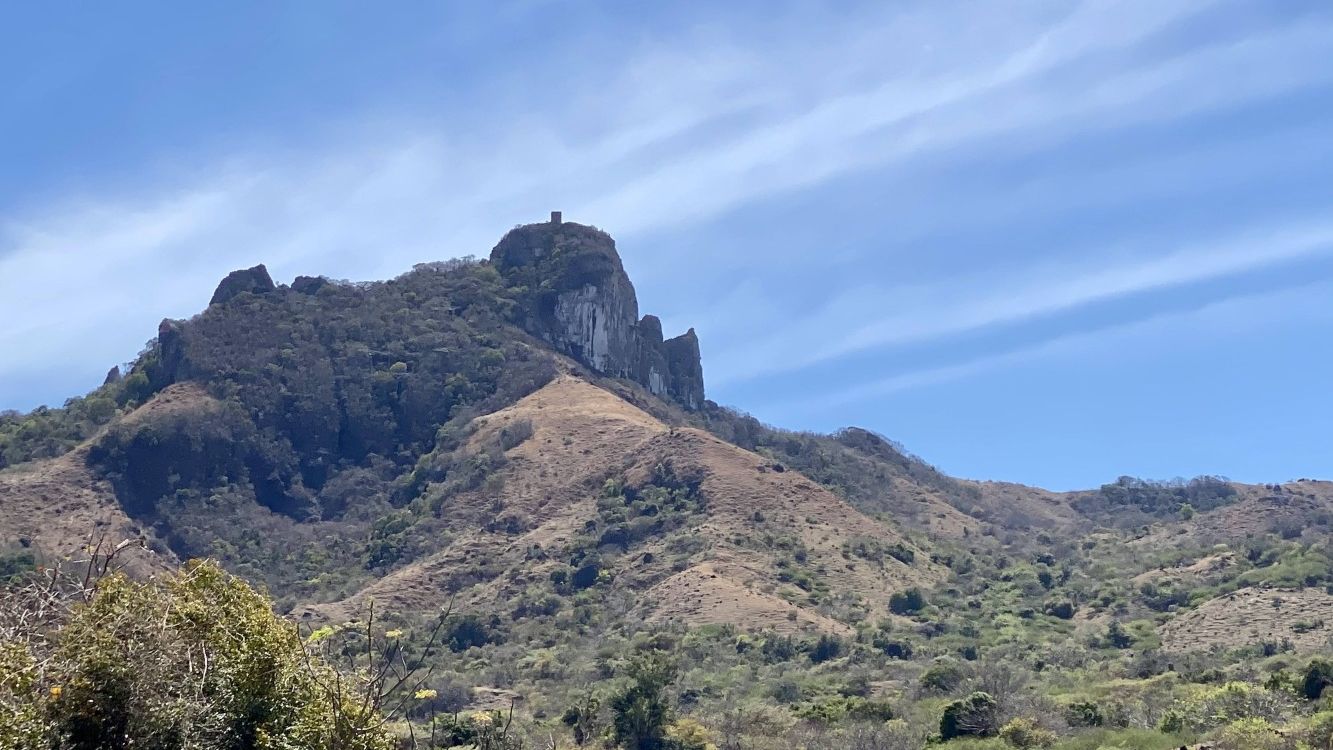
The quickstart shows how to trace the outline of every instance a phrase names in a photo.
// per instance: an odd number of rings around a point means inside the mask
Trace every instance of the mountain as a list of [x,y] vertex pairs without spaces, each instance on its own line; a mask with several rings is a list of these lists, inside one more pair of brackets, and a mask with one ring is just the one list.
[[[769,706],[826,726],[877,700],[912,722],[982,687],[1014,715],[1059,714],[1065,730],[1077,725],[1069,706],[1103,702],[1121,712],[1103,723],[1145,727],[1152,686],[1185,679],[1171,699],[1185,700],[1187,686],[1293,668],[1333,638],[1333,483],[1308,480],[1253,487],[1210,476],[1163,483],[1124,477],[1096,489],[1069,493],[949,477],[873,431],[852,427],[827,436],[781,430],[706,399],[700,340],[693,329],[666,339],[658,318],[640,314],[635,291],[609,234],[553,215],[551,221],[517,227],[500,239],[488,258],[422,264],[390,281],[360,283],[305,276],[277,285],[263,265],[228,274],[202,312],[188,320],[164,320],[144,353],[102,387],[57,409],[0,415],[0,578],[131,540],[117,562],[144,578],[205,556],[272,593],[283,612],[313,628],[357,621],[369,612],[417,637],[442,606],[466,614],[448,633],[450,650],[466,661],[442,668],[439,689],[467,683],[460,705],[523,695],[533,721],[560,715],[588,681],[611,676],[614,655],[655,648],[689,660],[680,698],[720,706]],[[1133,690],[1097,687],[1107,675],[1135,681]]]
[[[851,626],[818,610],[830,589],[884,606],[893,591],[940,581],[943,573],[892,524],[862,514],[832,490],[706,431],[725,414],[705,398],[698,341],[693,330],[665,340],[658,319],[638,312],[635,293],[610,236],[590,226],[555,221],[515,228],[498,243],[488,260],[420,265],[393,281],[357,285],[299,276],[290,286],[276,286],[263,266],[233,272],[220,283],[207,309],[189,321],[163,320],[156,340],[124,376],[88,398],[112,401],[125,410],[63,454],[0,474],[6,531],[49,556],[69,555],[94,531],[148,541],[162,564],[208,555],[267,585],[287,603],[309,613],[349,618],[370,596],[404,611],[426,611],[458,593],[473,598],[515,594],[534,573],[578,575],[623,576],[614,584],[656,599],[680,589],[727,598],[729,606],[658,610],[651,617],[788,629],[791,625],[847,633]],[[970,521],[940,498],[957,486],[865,432],[842,436],[867,467],[895,461],[880,476],[938,510],[931,518],[964,529]],[[877,550],[873,563],[845,565],[843,550],[868,545]],[[814,569],[828,570],[828,581],[810,582]],[[72,498],[52,507],[47,497]]]

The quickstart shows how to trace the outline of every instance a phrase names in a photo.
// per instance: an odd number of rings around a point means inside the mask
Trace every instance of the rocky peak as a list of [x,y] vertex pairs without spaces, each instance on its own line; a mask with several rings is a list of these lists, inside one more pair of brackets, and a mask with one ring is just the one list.
[[252,293],[259,294],[273,292],[276,287],[264,265],[261,264],[248,269],[234,271],[227,275],[219,285],[210,301],[210,305],[222,304],[243,293]]
[[634,331],[639,315],[634,289],[625,273],[611,237],[594,228],[571,223],[523,225],[507,233],[490,255],[493,264],[511,286],[520,287],[526,315],[525,328],[598,371],[620,378],[633,375]]
[[561,221],[555,212],[551,222],[525,225],[509,231],[491,253],[491,263],[517,291],[523,308],[523,325],[527,330],[600,373],[638,381],[656,395],[671,398],[690,409],[701,408],[704,396],[698,341],[693,331],[664,342],[660,320],[648,314],[640,321],[634,287],[625,272],[612,237],[594,227]]
[[691,410],[701,409],[704,401],[704,390],[699,341],[694,329],[690,328],[686,333],[663,342],[663,350],[669,375],[668,381],[668,392],[676,400]]

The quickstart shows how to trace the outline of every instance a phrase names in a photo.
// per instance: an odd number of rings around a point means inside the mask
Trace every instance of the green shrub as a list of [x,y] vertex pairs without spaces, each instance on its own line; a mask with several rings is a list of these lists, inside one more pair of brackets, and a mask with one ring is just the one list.
[[889,601],[889,610],[895,614],[904,615],[916,613],[925,607],[926,603],[924,595],[919,588],[913,587],[902,592],[898,592],[891,595]]
[[964,698],[952,702],[946,706],[940,721],[940,737],[945,740],[969,736],[987,737],[995,735],[998,731],[999,710],[997,701],[989,694],[982,692],[974,692]]
[[842,640],[830,634],[822,634],[816,642],[810,647],[809,658],[813,663],[818,664],[838,657],[843,651],[844,646]]
[[890,658],[902,660],[911,660],[915,649],[910,642],[892,638],[890,634],[882,630],[878,630],[872,635],[871,645]]
[[1286,739],[1278,732],[1277,728],[1267,721],[1259,718],[1244,718],[1231,723],[1214,733],[1213,740],[1218,750],[1282,750],[1288,746]]
[[960,686],[966,677],[966,673],[960,665],[950,660],[942,659],[931,666],[919,677],[919,684],[924,692],[936,694],[947,694],[952,692]]
[[846,720],[882,723],[896,717],[893,707],[887,702],[856,696],[838,696],[810,703],[794,710],[795,715],[804,720],[827,726],[835,725]]
[[716,750],[716,746],[712,741],[713,737],[711,732],[696,720],[689,718],[680,718],[667,727],[665,747],[671,750]]
[[1068,601],[1052,602],[1047,604],[1044,611],[1048,614],[1059,619],[1066,620],[1072,619],[1076,611],[1074,605]]
[[10,579],[16,578],[31,572],[35,569],[37,562],[35,554],[29,549],[20,548],[10,551],[0,549],[0,585]]
[[1333,711],[1322,711],[1311,717],[1302,734],[1304,742],[1316,750],[1328,750],[1333,749]]
[[1333,684],[1333,661],[1315,659],[1308,666],[1303,680],[1302,691],[1307,700],[1318,700],[1329,686]]
[[39,678],[40,674],[36,661],[23,643],[0,641],[0,748],[36,748],[42,746],[44,738],[49,737],[49,725],[46,719],[46,698],[40,694]]
[[[229,750],[233,748],[337,750],[387,750],[392,744],[375,711],[375,702],[347,693],[329,669],[308,657],[294,627],[274,615],[269,601],[214,564],[193,564],[161,583],[137,583],[117,574],[102,580],[88,603],[76,606],[68,622],[56,635],[56,648],[39,676],[11,643],[2,650],[0,700],[19,703],[5,732],[44,734],[46,741],[68,750],[93,750],[129,746],[152,750],[182,748]],[[45,716],[46,724],[34,723],[33,716]]]
[[1092,701],[1082,701],[1069,704],[1065,707],[1064,714],[1065,721],[1072,727],[1099,727],[1105,723],[1105,718],[1099,705]]
[[1112,621],[1108,627],[1105,639],[1107,645],[1113,648],[1120,649],[1127,649],[1134,645],[1135,641],[1134,637],[1129,633],[1119,621]]
[[451,651],[458,653],[474,647],[480,647],[492,642],[497,637],[494,631],[495,622],[484,619],[476,615],[467,615],[456,618],[448,625],[444,636],[445,642]]
[[1292,701],[1289,695],[1242,682],[1232,681],[1216,687],[1208,688],[1176,703],[1166,712],[1159,726],[1162,730],[1175,733],[1186,732],[1202,732],[1245,719],[1280,720],[1290,712]]
[[1019,717],[1008,722],[1000,729],[999,736],[1009,744],[1023,750],[1030,750],[1036,748],[1048,748],[1055,744],[1057,738],[1053,732],[1039,725],[1033,718]]
[[581,747],[593,741],[598,734],[601,721],[601,704],[597,697],[589,693],[585,693],[579,702],[568,707],[561,716],[561,723],[570,728],[576,745]]
[[627,750],[668,750],[667,728],[673,723],[673,711],[666,693],[667,688],[676,678],[676,669],[659,654],[635,658],[628,664],[626,672],[631,681],[627,687],[613,697],[610,703],[613,716],[612,725],[615,742]]

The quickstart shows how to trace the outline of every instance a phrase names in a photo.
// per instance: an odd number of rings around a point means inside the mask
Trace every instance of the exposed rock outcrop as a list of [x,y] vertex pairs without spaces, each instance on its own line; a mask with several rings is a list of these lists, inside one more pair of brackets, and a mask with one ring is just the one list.
[[217,288],[211,300],[209,305],[222,304],[243,293],[263,294],[274,291],[276,287],[264,265],[261,264],[248,269],[233,271],[224,278]]
[[704,389],[699,342],[694,329],[690,328],[686,333],[666,341],[663,345],[669,377],[668,381],[668,391],[671,396],[689,409],[696,410],[702,407],[704,402]]
[[310,295],[314,295],[322,288],[328,285],[328,280],[322,277],[297,276],[292,283],[291,288],[294,292]]
[[185,324],[181,321],[165,319],[158,326],[157,347],[158,358],[148,364],[146,373],[154,390],[159,390],[171,384],[188,378],[190,369],[187,360],[184,336]]
[[636,292],[624,270],[613,239],[601,230],[579,224],[554,221],[520,226],[506,234],[492,252],[490,261],[517,293],[523,307],[522,324],[530,332],[602,374],[635,380],[657,395],[672,399],[690,409],[699,409],[704,403],[703,377],[697,338],[693,330],[664,342],[660,320],[650,314],[639,320]]

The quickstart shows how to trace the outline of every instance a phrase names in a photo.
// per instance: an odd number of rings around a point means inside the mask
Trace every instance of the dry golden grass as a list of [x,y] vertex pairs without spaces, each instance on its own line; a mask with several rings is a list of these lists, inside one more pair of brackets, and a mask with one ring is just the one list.
[[647,591],[637,612],[648,622],[677,622],[690,625],[729,624],[747,628],[769,629],[786,634],[824,632],[845,636],[851,635],[855,631],[849,626],[810,609],[797,606],[779,597],[747,587],[742,581],[749,574],[746,569],[734,569],[719,560],[697,565],[667,578]]
[[[1008,525],[1028,525],[1036,527],[1066,527],[1078,524],[1082,518],[1072,506],[1072,500],[1076,493],[1053,492],[1039,488],[1006,482],[983,481],[973,483],[980,490],[981,496],[978,506],[979,515],[986,515],[1005,519]],[[1025,524],[1015,523],[1019,518],[1026,520]]]
[[1173,567],[1148,570],[1131,578],[1131,582],[1137,585],[1149,582],[1159,582],[1171,580],[1191,581],[1221,573],[1237,564],[1236,554],[1228,551],[1202,557],[1192,562],[1184,563]]
[[[1253,646],[1265,641],[1279,642],[1287,638],[1302,652],[1327,651],[1333,644],[1333,596],[1319,589],[1286,590],[1255,588],[1247,588],[1211,600],[1190,611],[1176,617],[1162,627],[1160,633],[1165,648],[1172,650],[1199,650],[1216,646],[1225,647]],[[1320,624],[1303,632],[1297,632],[1297,623]]]
[[1300,530],[1308,526],[1312,518],[1333,511],[1333,482],[1303,481],[1283,484],[1278,491],[1269,486],[1234,484],[1240,496],[1237,502],[1206,512],[1199,513],[1187,521],[1177,520],[1159,525],[1152,532],[1128,543],[1132,545],[1156,548],[1166,545],[1189,545],[1198,546],[1292,530]]
[[[493,605],[546,576],[556,562],[533,562],[530,553],[534,546],[557,552],[596,517],[595,498],[606,478],[623,474],[631,484],[644,481],[656,465],[668,459],[680,474],[700,476],[707,511],[692,526],[649,540],[622,559],[614,586],[631,600],[630,606],[653,620],[733,624],[741,627],[846,632],[847,627],[805,603],[807,595],[791,584],[775,585],[779,559],[790,554],[765,545],[764,531],[797,537],[808,553],[804,565],[834,591],[862,597],[872,611],[883,612],[891,592],[938,580],[942,573],[921,554],[911,567],[889,557],[882,564],[844,556],[843,545],[859,537],[906,543],[895,529],[863,515],[824,488],[797,473],[776,468],[769,461],[696,429],[672,427],[611,393],[574,376],[565,375],[510,407],[477,419],[474,443],[481,446],[496,432],[517,421],[531,422],[533,436],[510,450],[498,498],[481,491],[451,500],[449,516],[460,519],[457,536],[437,553],[391,573],[346,600],[305,608],[309,615],[336,620],[354,616],[370,599],[391,610],[424,612],[452,597],[459,573],[484,562],[499,573],[457,590],[460,607]],[[670,546],[682,536],[694,537],[699,548],[685,570],[671,570]],[[499,512],[524,518],[527,530],[517,535],[486,531],[483,522]]]

